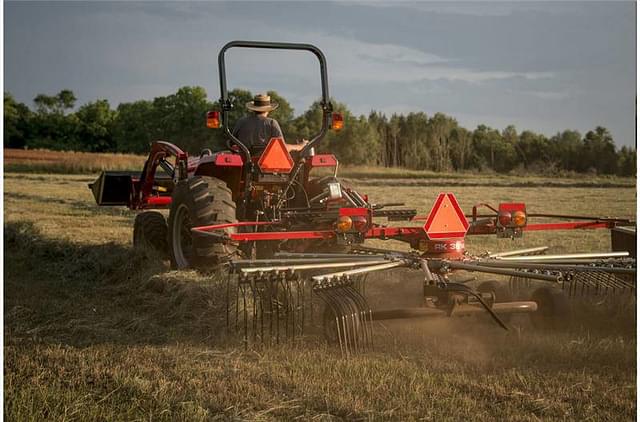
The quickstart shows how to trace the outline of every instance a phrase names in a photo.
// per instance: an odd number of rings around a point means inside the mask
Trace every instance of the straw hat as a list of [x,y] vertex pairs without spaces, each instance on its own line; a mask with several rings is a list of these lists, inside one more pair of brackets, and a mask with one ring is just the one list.
[[266,112],[274,110],[280,105],[276,102],[272,102],[270,96],[265,94],[259,94],[254,97],[253,101],[247,102],[246,107],[250,110],[258,112]]

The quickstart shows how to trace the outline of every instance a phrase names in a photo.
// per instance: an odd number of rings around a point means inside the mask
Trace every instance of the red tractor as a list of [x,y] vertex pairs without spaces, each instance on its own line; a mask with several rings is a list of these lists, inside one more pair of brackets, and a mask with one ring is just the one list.
[[[464,251],[465,235],[496,234],[500,237],[521,237],[524,231],[608,228],[636,225],[630,220],[576,216],[573,222],[531,224],[531,218],[572,217],[529,213],[523,203],[504,203],[495,208],[482,203],[469,215],[463,214],[453,193],[440,193],[428,215],[417,216],[416,210],[396,208],[403,204],[377,204],[337,180],[338,161],[333,154],[315,154],[315,148],[330,129],[339,130],[343,125],[343,116],[334,112],[329,97],[325,56],[316,46],[305,44],[235,41],[224,45],[218,56],[221,95],[220,110],[207,113],[206,125],[211,128],[221,128],[226,135],[228,151],[214,153],[208,150],[193,158],[172,143],[155,141],[141,173],[105,172],[90,186],[99,205],[125,205],[139,212],[134,224],[134,245],[149,245],[170,256],[173,268],[204,267],[225,263],[238,282],[227,290],[228,312],[244,319],[245,340],[250,319],[254,329],[261,325],[260,339],[279,337],[281,323],[294,334],[305,325],[305,290],[325,302],[325,334],[339,341],[344,351],[359,349],[371,342],[371,331],[365,327],[375,319],[402,318],[487,312],[506,329],[498,314],[531,313],[538,323],[563,313],[560,286],[572,295],[579,285],[581,291],[635,291],[635,258],[630,258],[628,251],[565,255],[543,255],[546,247],[473,257]],[[226,87],[225,52],[235,48],[306,50],[314,54],[320,63],[322,122],[320,130],[301,151],[289,154],[282,138],[274,138],[262,149],[249,149],[230,132],[229,112],[232,106]],[[354,287],[364,274],[401,267],[413,269],[424,274],[424,308],[371,312],[363,295]],[[455,271],[470,271],[510,277],[510,288],[536,281],[544,285],[531,293],[507,292],[506,283],[486,282],[475,288],[448,278]],[[365,239],[394,239],[408,243],[413,252],[400,252],[364,247]],[[425,221],[424,225],[392,226],[380,224],[380,218],[396,221]],[[168,222],[161,213],[149,209],[170,209]],[[318,168],[327,169],[318,176],[311,174]],[[485,215],[477,212],[481,206],[490,210]],[[265,334],[265,317],[272,321]]]
[[[194,236],[190,229],[195,226],[231,224],[225,232],[257,233],[275,221],[287,223],[279,225],[278,230],[291,232],[335,228],[338,210],[343,207],[363,208],[370,206],[362,196],[341,184],[336,178],[338,162],[334,154],[315,154],[315,147],[330,129],[339,130],[343,124],[342,115],[334,112],[329,97],[325,56],[316,46],[304,44],[235,41],[225,45],[219,54],[220,102],[221,110],[207,113],[207,127],[221,128],[227,136],[228,151],[213,153],[206,149],[198,157],[190,157],[176,145],[162,141],[154,142],[141,174],[105,171],[91,187],[99,205],[125,205],[132,209],[143,210],[136,218],[134,229],[134,244],[146,243],[169,253],[173,267],[179,268],[208,266],[239,253],[249,256],[265,257],[280,250],[301,251],[309,249],[331,251],[338,243],[342,245],[363,241],[362,233],[368,228],[367,213],[354,217],[352,226],[338,239],[274,239],[263,244],[244,246],[241,251],[217,236]],[[233,47],[303,50],[312,52],[319,60],[322,91],[322,127],[302,151],[289,154],[281,138],[273,138],[265,149],[249,149],[230,132],[229,112],[232,106],[226,89],[225,52]],[[318,168],[330,168],[333,175],[312,178],[312,171]],[[170,208],[168,222],[162,214],[147,209]],[[394,211],[393,216],[413,217],[414,211]]]

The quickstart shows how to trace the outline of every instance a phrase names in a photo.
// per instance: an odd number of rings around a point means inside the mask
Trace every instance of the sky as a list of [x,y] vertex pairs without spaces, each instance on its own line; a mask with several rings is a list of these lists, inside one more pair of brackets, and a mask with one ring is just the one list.
[[[567,128],[584,133],[600,125],[609,129],[617,145],[635,146],[636,58],[636,2],[417,2],[187,2],[9,2],[4,2],[4,90],[29,106],[38,93],[54,94],[65,88],[73,90],[80,104],[106,97],[114,108],[120,103],[169,95],[184,86],[204,86],[211,101],[220,98],[216,54],[225,43],[235,39],[310,43],[319,46],[327,57],[330,95],[356,113],[368,115],[372,109],[388,114],[423,111],[429,116],[441,111],[471,130],[481,123],[500,129],[512,124],[519,130],[532,130],[550,136]],[[231,48],[226,55],[228,88],[242,87],[258,93],[273,89],[287,98],[299,115],[320,96],[319,67],[311,53]]]

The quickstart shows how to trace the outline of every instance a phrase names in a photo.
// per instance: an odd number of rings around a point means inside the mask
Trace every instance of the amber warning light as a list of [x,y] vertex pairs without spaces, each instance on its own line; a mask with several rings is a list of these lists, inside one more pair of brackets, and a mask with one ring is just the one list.
[[332,115],[332,121],[331,126],[332,130],[338,131],[344,128],[344,121],[343,117],[341,113],[333,112]]
[[218,111],[208,111],[206,115],[206,126],[209,128],[215,129],[220,127],[220,112]]

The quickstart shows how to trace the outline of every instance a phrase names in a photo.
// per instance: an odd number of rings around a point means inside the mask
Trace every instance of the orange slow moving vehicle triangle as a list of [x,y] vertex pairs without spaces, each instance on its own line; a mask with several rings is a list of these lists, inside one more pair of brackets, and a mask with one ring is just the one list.
[[289,173],[292,169],[294,164],[292,159],[286,148],[283,138],[272,138],[258,161],[258,165],[263,173]]
[[469,224],[456,199],[452,193],[440,193],[433,207],[430,212],[424,227],[429,239],[443,239],[460,238],[464,237],[469,227]]

